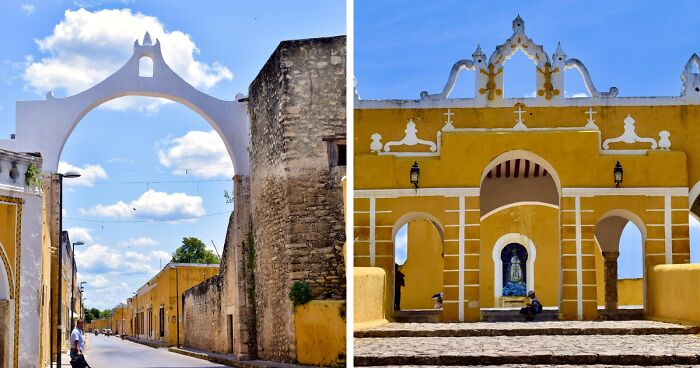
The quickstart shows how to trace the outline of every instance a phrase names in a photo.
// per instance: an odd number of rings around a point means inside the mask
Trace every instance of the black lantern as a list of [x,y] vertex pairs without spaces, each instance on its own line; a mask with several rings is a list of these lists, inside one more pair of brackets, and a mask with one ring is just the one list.
[[617,161],[617,162],[614,169],[614,179],[616,187],[619,187],[623,180],[623,168],[619,161]]
[[410,171],[410,182],[414,185],[416,189],[418,188],[420,173],[420,169],[418,165],[417,161],[411,166]]

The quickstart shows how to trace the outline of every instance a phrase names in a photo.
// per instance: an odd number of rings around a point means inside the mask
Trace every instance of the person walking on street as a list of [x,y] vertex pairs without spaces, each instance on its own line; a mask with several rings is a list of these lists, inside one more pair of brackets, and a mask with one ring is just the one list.
[[85,346],[83,334],[83,320],[78,320],[75,327],[71,333],[70,340],[70,356],[71,360],[70,362],[72,367],[89,367],[84,358],[83,353]]

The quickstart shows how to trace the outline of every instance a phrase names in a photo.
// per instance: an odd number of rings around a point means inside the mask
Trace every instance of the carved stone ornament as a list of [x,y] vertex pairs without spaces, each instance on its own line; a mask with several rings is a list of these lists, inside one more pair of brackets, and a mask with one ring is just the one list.
[[438,146],[434,142],[426,140],[418,139],[417,134],[418,130],[416,129],[416,125],[411,118],[408,122],[404,131],[405,135],[401,140],[397,141],[391,141],[386,143],[384,147],[385,152],[391,152],[391,146],[402,146],[400,145],[413,146],[419,144],[429,146],[430,152],[436,152]]
[[[651,143],[651,149],[657,149],[657,141],[652,138],[643,138],[638,136],[635,131],[635,121],[629,114],[624,120],[624,130],[623,134],[615,138],[610,138],[605,140],[602,145],[605,150],[609,149],[609,144],[614,143],[621,142],[630,144],[639,142],[640,143]],[[670,140],[667,145],[670,147]]]

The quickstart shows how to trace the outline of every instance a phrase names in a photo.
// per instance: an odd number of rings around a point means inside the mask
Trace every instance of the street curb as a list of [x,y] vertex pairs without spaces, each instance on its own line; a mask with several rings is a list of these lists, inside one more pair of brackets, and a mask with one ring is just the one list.
[[[155,349],[167,347],[168,346],[164,344],[159,342],[144,340],[133,338],[134,337],[125,336],[124,340],[130,341],[136,343],[150,347]],[[118,338],[120,337],[116,337],[114,338]]]
[[171,352],[209,361],[233,367],[248,368],[259,368],[263,367],[282,368],[305,367],[305,366],[272,362],[259,360],[243,361],[233,359],[229,359],[213,354],[183,349],[181,348],[171,347],[167,349]]

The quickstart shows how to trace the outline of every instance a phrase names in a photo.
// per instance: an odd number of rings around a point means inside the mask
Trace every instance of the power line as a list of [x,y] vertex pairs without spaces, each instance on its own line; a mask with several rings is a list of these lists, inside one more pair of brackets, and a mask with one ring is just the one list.
[[142,223],[163,222],[167,222],[180,221],[199,218],[215,216],[226,214],[229,214],[233,211],[224,211],[220,212],[197,216],[186,217],[169,219],[158,219],[136,220],[102,220],[98,219],[78,218],[64,216],[64,218],[76,221],[90,222],[99,223]]
[[232,182],[232,179],[207,179],[203,180],[171,180],[149,181],[129,181],[107,182],[96,182],[92,184],[97,185],[102,185],[125,184],[165,184],[176,183],[174,184],[181,183],[196,183],[219,182]]

